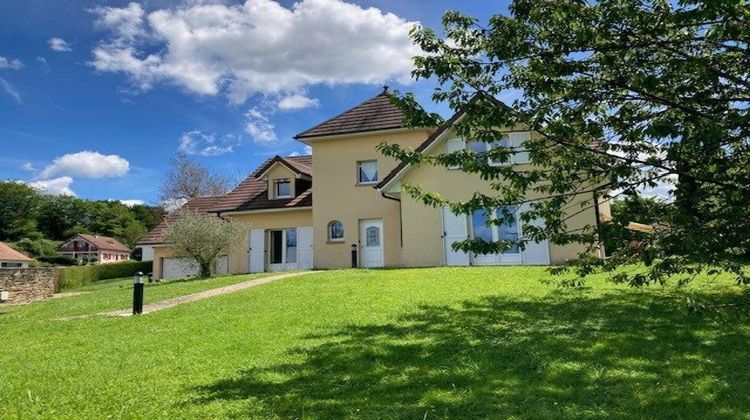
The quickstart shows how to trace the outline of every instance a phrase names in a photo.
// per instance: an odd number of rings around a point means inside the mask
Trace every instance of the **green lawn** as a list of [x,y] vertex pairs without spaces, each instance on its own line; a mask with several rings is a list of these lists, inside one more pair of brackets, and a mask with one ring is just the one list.
[[[726,302],[736,300],[743,290],[726,281],[692,286],[685,290],[658,287],[636,290],[592,278],[584,289],[562,289],[539,282],[547,274],[540,268],[495,268],[333,271],[292,278],[134,318],[89,318],[60,321],[59,317],[126,307],[130,300],[128,281],[92,285],[90,294],[17,307],[0,307],[0,418],[102,417],[127,418],[243,417],[266,418],[461,418],[741,418],[750,416],[750,317],[739,311],[690,314],[684,302],[687,296]],[[246,276],[209,280],[151,286],[145,290],[148,301],[240,281]]]

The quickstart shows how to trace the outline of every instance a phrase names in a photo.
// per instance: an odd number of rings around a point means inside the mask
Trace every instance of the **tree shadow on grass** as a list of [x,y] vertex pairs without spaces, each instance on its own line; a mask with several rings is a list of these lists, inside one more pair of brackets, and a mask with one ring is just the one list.
[[305,337],[306,345],[291,351],[290,362],[238,372],[235,376],[197,388],[191,404],[234,402],[240,408],[239,416],[296,418],[301,417],[332,418],[352,417],[369,418],[482,418],[495,417],[550,418],[736,418],[750,413],[750,369],[746,369],[750,348],[745,316],[738,320],[715,315],[700,317],[689,315],[671,296],[626,291],[595,298],[561,292],[546,297],[520,301],[498,296],[464,302],[459,307],[423,306],[387,324],[346,326],[329,334]]

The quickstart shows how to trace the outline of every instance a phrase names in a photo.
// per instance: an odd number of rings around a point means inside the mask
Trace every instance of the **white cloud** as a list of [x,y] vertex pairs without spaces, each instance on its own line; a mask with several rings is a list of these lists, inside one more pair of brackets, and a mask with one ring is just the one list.
[[44,168],[40,174],[40,178],[48,178],[52,176],[60,174],[92,178],[115,177],[124,176],[130,169],[129,162],[118,155],[104,155],[97,152],[89,151],[83,151],[76,153],[63,155],[55,159],[53,163]]
[[146,203],[142,200],[136,199],[129,199],[125,200],[118,200],[119,202],[128,207],[131,207],[145,204]]
[[254,107],[247,111],[245,115],[246,120],[245,127],[245,131],[250,135],[252,140],[256,143],[265,144],[276,142],[277,138],[274,130],[275,126],[271,123],[267,114],[258,108]]
[[296,157],[300,156],[300,153],[295,151],[291,153],[290,152],[289,157]]
[[73,182],[72,178],[68,176],[65,176],[56,178],[36,181],[27,184],[46,194],[57,195],[65,195],[74,196],[76,195],[70,187]]
[[49,46],[53,51],[62,52],[68,52],[72,51],[70,44],[61,38],[55,37],[51,37],[47,42]]
[[639,195],[656,198],[669,202],[673,201],[674,199],[673,193],[676,187],[677,180],[678,176],[674,174],[670,174],[659,180],[658,180],[654,186],[642,186],[638,188]]
[[8,95],[12,97],[17,103],[22,103],[21,95],[13,85],[2,78],[0,78],[0,90],[4,92]]
[[109,31],[110,35],[95,47],[90,64],[101,71],[126,73],[138,88],[147,89],[159,82],[173,83],[195,93],[207,95],[225,94],[233,103],[242,103],[255,94],[286,96],[285,106],[312,105],[300,98],[290,99],[307,86],[318,84],[382,83],[390,79],[408,80],[412,66],[411,57],[419,52],[409,39],[409,31],[415,23],[375,8],[365,8],[339,0],[300,0],[289,9],[272,0],[246,0],[244,4],[230,5],[204,1],[193,1],[181,6],[156,10],[146,13],[138,3],[131,3],[125,8],[103,7],[92,10],[97,16],[96,25]]
[[205,134],[198,130],[195,130],[185,133],[181,136],[178,150],[183,153],[190,154],[197,154],[205,156],[217,156],[233,152],[235,147],[242,143],[242,138],[237,135],[225,135],[219,138],[214,134]]
[[304,151],[305,155],[312,155],[312,147],[308,145],[305,145],[304,147]]
[[[15,102],[20,103],[22,102],[21,96],[17,89],[9,82],[3,78],[0,77],[0,91],[4,92],[15,100]],[[14,70],[18,70],[23,67],[23,63],[18,59],[9,59],[0,55],[0,70],[7,69]]]
[[319,106],[319,101],[316,99],[312,99],[302,95],[296,94],[285,97],[278,102],[278,108],[282,110],[294,110],[306,108],[311,107],[315,107]]
[[31,172],[36,171],[36,169],[32,163],[28,162],[27,162],[22,165],[22,169],[25,171],[27,171]]
[[10,59],[0,56],[0,69],[7,69],[18,70],[22,68],[23,67],[23,63],[18,59]]

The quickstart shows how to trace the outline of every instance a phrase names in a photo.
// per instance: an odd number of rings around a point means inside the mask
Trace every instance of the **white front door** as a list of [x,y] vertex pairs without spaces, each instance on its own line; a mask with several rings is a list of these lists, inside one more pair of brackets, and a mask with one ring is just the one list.
[[313,227],[297,227],[298,267],[300,269],[313,269]]
[[360,250],[361,254],[360,258],[361,266],[366,268],[369,267],[384,267],[383,246],[383,235],[382,231],[383,226],[382,219],[360,220]]
[[265,272],[265,229],[250,229],[249,248],[249,271],[253,273]]
[[277,271],[294,270],[298,268],[297,261],[298,254],[297,249],[297,228],[290,229],[268,230],[268,263],[269,271]]
[[458,215],[452,213],[448,207],[443,208],[443,235],[445,259],[446,266],[466,266],[470,264],[469,256],[466,252],[453,250],[452,245],[454,242],[466,240],[468,237],[467,223],[466,216],[462,214]]

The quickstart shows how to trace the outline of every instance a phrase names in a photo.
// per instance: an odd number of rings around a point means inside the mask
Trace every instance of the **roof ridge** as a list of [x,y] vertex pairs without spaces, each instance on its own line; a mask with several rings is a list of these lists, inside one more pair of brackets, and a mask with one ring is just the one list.
[[384,96],[392,96],[394,95],[385,88],[383,91],[376,95],[365,100],[358,104],[346,109],[340,113],[331,117],[324,121],[314,126],[295,135],[294,138],[298,140],[301,138],[306,137],[306,134],[339,118],[349,113],[354,110],[363,106],[368,103],[372,102]]

